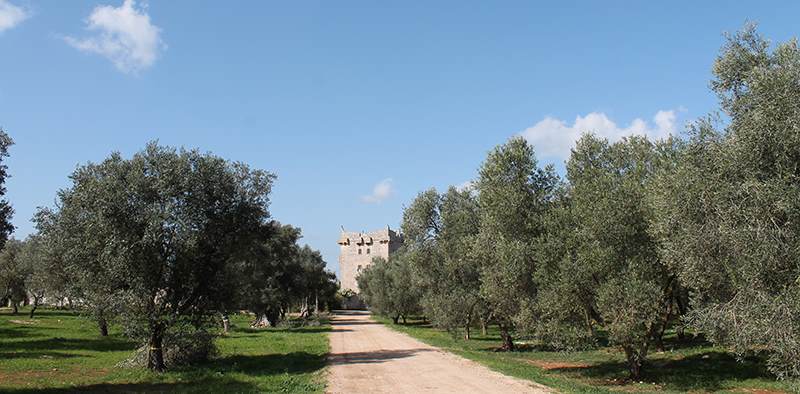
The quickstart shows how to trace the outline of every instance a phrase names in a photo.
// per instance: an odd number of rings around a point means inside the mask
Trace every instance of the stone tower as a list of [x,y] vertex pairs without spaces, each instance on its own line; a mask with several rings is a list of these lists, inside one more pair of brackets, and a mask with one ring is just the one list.
[[337,242],[340,246],[340,254],[339,258],[341,285],[342,290],[349,289],[358,293],[358,287],[356,279],[360,271],[372,263],[372,258],[381,257],[388,260],[390,256],[403,244],[403,237],[388,227],[383,229],[370,232],[348,232],[343,229]]

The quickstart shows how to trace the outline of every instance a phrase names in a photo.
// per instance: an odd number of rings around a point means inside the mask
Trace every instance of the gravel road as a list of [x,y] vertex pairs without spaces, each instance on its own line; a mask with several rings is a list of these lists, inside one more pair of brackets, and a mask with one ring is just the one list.
[[329,357],[328,393],[549,393],[553,391],[544,386],[500,374],[474,362],[425,344],[404,334],[392,330],[372,320],[367,312],[341,311],[333,315],[330,339],[331,353]]

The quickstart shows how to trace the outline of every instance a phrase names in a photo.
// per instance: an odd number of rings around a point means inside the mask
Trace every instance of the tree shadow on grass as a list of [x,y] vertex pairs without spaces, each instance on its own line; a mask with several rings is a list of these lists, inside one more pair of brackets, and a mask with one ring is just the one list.
[[210,361],[199,366],[198,367],[215,371],[243,373],[249,375],[257,376],[282,374],[286,373],[291,374],[299,374],[315,372],[325,367],[325,355],[320,355],[303,352],[291,352],[293,353],[281,354],[253,355],[234,355]]
[[[668,390],[685,391],[717,391],[731,388],[727,382],[741,380],[754,379],[775,380],[774,376],[770,374],[763,359],[756,357],[747,358],[741,362],[737,361],[735,357],[728,353],[716,351],[712,351],[676,359],[661,359],[648,361],[642,371],[642,380],[659,385]],[[599,363],[585,367],[571,367],[550,369],[555,372],[561,372],[578,377],[589,378],[600,384],[616,384],[628,377],[627,364],[623,361]]]
[[16,341],[4,342],[0,348],[0,359],[28,359],[51,358],[59,359],[81,357],[92,357],[82,354],[69,353],[71,352],[80,351],[106,352],[115,351],[133,351],[136,346],[132,342],[115,338],[80,339],[55,337],[44,339]]
[[111,337],[91,339],[82,339],[56,337],[52,338],[24,341],[15,341],[3,343],[2,348],[0,348],[0,358],[3,352],[12,351],[34,351],[45,350],[49,351],[56,350],[82,350],[102,352],[134,350],[136,346],[133,342],[117,338]]
[[8,352],[0,351],[0,359],[8,360],[13,359],[44,359],[48,358],[53,359],[63,359],[67,358],[82,357],[79,355],[69,353],[65,353],[46,351],[35,351],[13,352]]
[[46,327],[23,325],[11,325],[6,327],[0,327],[0,337],[5,339],[10,338],[26,338],[41,337],[45,335],[40,331],[49,330],[55,330],[58,328],[52,327]]
[[[212,360],[208,362],[172,370],[169,374],[180,376],[181,382],[169,382],[107,383],[59,388],[27,388],[8,391],[14,393],[71,393],[78,392],[101,393],[131,393],[214,392],[260,392],[276,390],[296,391],[305,387],[299,380],[292,379],[291,375],[311,373],[318,371],[325,367],[325,356],[301,352],[294,352],[286,354],[252,355],[235,355]],[[281,387],[259,387],[257,384],[236,379],[237,373],[255,377],[262,377],[278,375],[289,375]],[[299,388],[292,384],[301,384]]]
[[[83,393],[159,393],[192,392],[202,393],[214,391],[235,392],[259,392],[258,386],[250,383],[238,381],[231,379],[221,380],[210,379],[202,381],[186,383],[185,382],[165,383],[106,383],[89,385],[76,387],[56,388],[11,390],[10,393],[74,393],[78,392]],[[217,390],[213,389],[217,386]]]
[[332,331],[329,326],[307,326],[303,327],[289,327],[267,328],[239,327],[232,328],[232,332],[235,336],[242,337],[265,335],[269,335],[269,333],[288,333],[311,334],[315,334]]
[[[38,308],[34,314],[33,320],[43,317],[56,318],[73,318],[79,315],[75,310],[64,310],[50,309]],[[29,315],[30,307],[24,307],[15,315],[10,313],[10,311],[0,311],[0,316],[29,320]]]

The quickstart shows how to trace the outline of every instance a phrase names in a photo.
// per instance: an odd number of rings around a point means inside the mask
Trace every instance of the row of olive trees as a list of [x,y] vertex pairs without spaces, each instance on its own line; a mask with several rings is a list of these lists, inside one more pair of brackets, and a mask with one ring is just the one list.
[[34,308],[45,296],[50,300],[65,298],[95,318],[102,335],[107,335],[109,322],[119,322],[126,334],[141,343],[146,366],[153,370],[162,371],[170,364],[188,360],[181,347],[199,350],[201,358],[213,350],[212,328],[222,321],[228,329],[228,313],[245,309],[257,314],[254,325],[276,325],[292,307],[300,307],[304,318],[310,316],[310,302],[327,304],[333,301],[337,286],[334,275],[325,269],[325,263],[318,252],[298,245],[301,230],[272,221],[269,211],[269,195],[275,178],[273,174],[193,150],[177,150],[152,143],[128,160],[116,152],[102,162],[79,166],[70,177],[72,185],[58,192],[56,209],[42,208],[35,217],[38,232],[25,241],[11,241],[0,255],[0,263],[19,268],[16,300],[25,295],[33,298]]
[[566,180],[560,180],[551,167],[540,168],[531,145],[519,137],[493,150],[484,161],[471,191],[449,190],[442,195],[431,189],[419,194],[404,212],[402,228],[407,243],[397,259],[370,267],[358,282],[372,308],[380,312],[401,315],[400,305],[415,305],[436,325],[469,337],[469,327],[491,323],[499,327],[505,350],[514,348],[514,335],[536,339],[549,346],[566,350],[593,346],[605,339],[624,350],[632,378],[638,377],[649,351],[661,347],[665,330],[673,326],[680,338],[687,326],[738,353],[766,352],[771,370],[780,378],[800,377],[800,221],[800,79],[800,53],[794,40],[773,49],[750,27],[731,37],[715,63],[712,88],[719,96],[727,122],[698,121],[688,129],[687,138],[653,142],[643,137],[629,137],[613,143],[588,133],[578,141],[567,163]]

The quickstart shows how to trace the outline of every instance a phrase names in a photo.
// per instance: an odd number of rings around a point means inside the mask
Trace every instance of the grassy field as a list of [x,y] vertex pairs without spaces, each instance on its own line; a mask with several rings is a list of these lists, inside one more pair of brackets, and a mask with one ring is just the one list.
[[70,392],[78,391],[103,392],[322,392],[324,388],[323,372],[328,345],[327,334],[329,326],[256,330],[248,328],[248,316],[233,316],[232,321],[235,326],[230,334],[217,340],[220,355],[212,361],[189,368],[157,374],[141,369],[115,367],[117,363],[130,356],[136,346],[121,335],[118,328],[112,327],[109,337],[101,338],[92,322],[65,311],[41,310],[34,319],[29,320],[25,310],[13,317],[7,309],[0,309],[0,392],[27,393]]
[[666,351],[661,353],[655,352],[651,354],[641,382],[625,382],[627,373],[624,355],[618,348],[603,348],[596,350],[571,353],[525,349],[513,352],[498,352],[494,351],[500,343],[499,334],[490,331],[487,336],[476,335],[469,341],[454,337],[444,331],[435,329],[418,321],[410,322],[406,325],[395,325],[388,319],[376,315],[375,319],[398,331],[406,333],[428,344],[439,347],[480,363],[505,374],[538,382],[564,392],[593,393],[621,392],[716,392],[757,393],[761,394],[790,392],[791,388],[787,382],[777,382],[767,371],[762,359],[750,358],[738,363],[734,356],[705,342],[679,343],[671,337],[665,338]]

